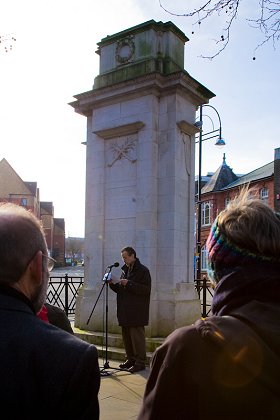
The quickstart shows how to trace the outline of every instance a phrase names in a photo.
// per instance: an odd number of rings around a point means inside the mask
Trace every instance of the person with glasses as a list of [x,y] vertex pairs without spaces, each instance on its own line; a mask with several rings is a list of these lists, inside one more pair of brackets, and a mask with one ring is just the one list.
[[[62,308],[58,307],[47,302],[45,302],[41,309],[36,315],[42,320],[58,327],[70,333],[70,334],[74,334],[71,324],[65,312]],[[56,260],[49,256],[45,256],[48,260],[48,271],[51,272],[54,267]]]
[[72,418],[76,420],[99,419],[99,405],[98,396],[100,385],[100,376],[97,348],[54,326],[39,319],[36,315],[41,309],[45,301],[49,278],[49,270],[55,261],[48,255],[44,232],[40,222],[33,214],[22,207],[9,203],[0,203],[0,371],[1,375],[0,388],[0,403],[1,409],[9,419],[33,420],[39,417],[50,418],[54,416],[61,419]]

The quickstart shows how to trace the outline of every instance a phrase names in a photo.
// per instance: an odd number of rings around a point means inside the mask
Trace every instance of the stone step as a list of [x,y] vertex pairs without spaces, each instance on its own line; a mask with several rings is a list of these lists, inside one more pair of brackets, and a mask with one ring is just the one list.
[[[100,358],[106,359],[106,334],[102,332],[96,332],[92,331],[82,330],[72,325],[75,335],[84,341],[95,345],[98,351],[98,354]],[[107,333],[107,359],[119,361],[125,361],[125,351],[123,345],[121,334]],[[146,338],[147,360],[148,365],[151,360],[152,355],[156,348],[160,346],[164,340],[164,338]]]
[[[107,360],[110,360],[122,362],[126,360],[126,357],[125,352],[123,348],[111,347],[108,346],[107,351]],[[96,345],[96,346],[98,353],[99,358],[102,358],[105,362],[106,360],[106,347],[104,346]],[[146,353],[147,357],[147,365],[149,365],[151,361],[152,355],[154,353],[148,352]]]

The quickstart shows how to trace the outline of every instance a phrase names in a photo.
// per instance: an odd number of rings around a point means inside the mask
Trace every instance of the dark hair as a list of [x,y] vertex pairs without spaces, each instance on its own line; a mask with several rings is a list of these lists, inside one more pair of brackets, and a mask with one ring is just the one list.
[[134,258],[136,258],[136,250],[135,252],[134,248],[130,247],[124,247],[121,251],[121,253],[126,252],[127,252],[127,253],[129,256],[134,255]]
[[[42,251],[43,255],[47,253],[47,249],[44,232],[41,224],[34,214],[22,207],[11,203],[0,203],[0,283],[4,284],[12,284],[18,281],[24,273],[28,264],[38,251]],[[45,257],[43,260],[43,269],[46,269],[47,263]]]

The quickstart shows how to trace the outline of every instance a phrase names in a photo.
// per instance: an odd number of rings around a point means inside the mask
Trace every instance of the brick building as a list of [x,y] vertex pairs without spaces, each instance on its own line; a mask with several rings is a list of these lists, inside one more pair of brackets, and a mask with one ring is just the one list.
[[57,265],[65,265],[65,228],[64,219],[59,218],[54,218],[54,210],[52,202],[41,202],[40,200],[39,189],[36,182],[26,182],[21,179],[5,158],[0,161],[0,202],[11,202],[23,206],[34,213],[42,222],[46,237],[49,254],[57,260]]
[[63,218],[54,218],[53,221],[53,255],[52,253],[53,258],[57,261],[60,266],[64,266],[65,264],[65,222]]
[[[266,202],[268,206],[280,213],[280,147],[274,150],[274,160],[259,168],[245,175],[236,175],[226,163],[224,155],[222,164],[215,173],[207,177],[201,191],[201,272],[203,276],[206,272],[206,253],[205,244],[212,224],[219,212],[223,210],[231,199],[235,197],[243,186],[249,183],[250,187],[254,188],[259,198]],[[206,179],[203,176],[202,181]]]

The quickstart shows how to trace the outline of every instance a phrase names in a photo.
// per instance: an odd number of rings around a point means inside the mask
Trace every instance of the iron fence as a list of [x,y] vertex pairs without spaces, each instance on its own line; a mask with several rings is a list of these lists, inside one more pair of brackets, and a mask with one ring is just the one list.
[[67,316],[75,316],[76,299],[78,294],[79,288],[83,285],[84,281],[84,277],[70,276],[69,277],[67,273],[63,276],[57,277],[50,277],[49,284],[47,292],[47,302],[54,305],[59,307],[64,310]]
[[213,289],[211,282],[205,278],[201,278],[203,279],[195,279],[195,287],[198,293],[199,298],[201,302],[201,315],[204,319],[205,318],[211,315],[211,307],[213,295],[214,290]]
[[[63,276],[55,276],[50,278],[47,294],[47,302],[63,309],[68,317],[73,317],[75,314],[76,301],[79,289],[84,283],[84,276],[69,276],[66,274]],[[198,293],[199,298],[201,302],[201,316],[205,318],[211,315],[211,304],[213,296],[213,289],[210,282],[206,279],[195,279],[195,287]]]

